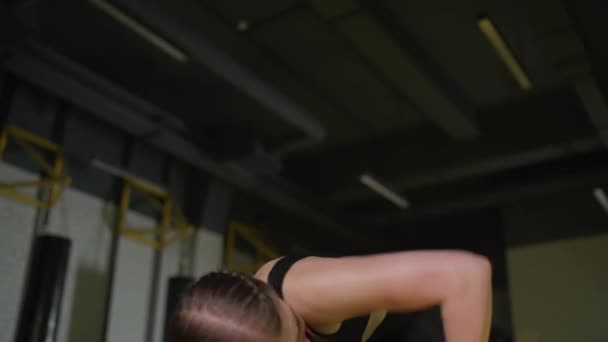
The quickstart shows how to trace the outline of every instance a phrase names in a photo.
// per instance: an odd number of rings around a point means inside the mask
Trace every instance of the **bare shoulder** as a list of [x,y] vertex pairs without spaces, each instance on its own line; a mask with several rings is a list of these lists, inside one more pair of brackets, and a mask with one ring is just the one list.
[[[336,262],[341,258],[307,257],[300,260],[293,265],[283,283],[283,291],[284,299],[292,308],[296,312],[310,325],[317,331],[329,334],[336,332],[339,328],[342,320],[326,314],[319,304],[327,302],[324,295],[331,295],[331,291],[324,291],[332,282],[331,274],[336,271]],[[256,272],[255,277],[264,282],[268,283],[268,275],[280,258],[277,258],[266,263]]]
[[[284,299],[313,326],[317,326],[367,314],[375,310],[415,310],[437,304],[449,293],[458,288],[470,278],[487,278],[491,273],[491,269],[487,261],[479,256],[464,251],[405,251],[371,255],[334,258],[323,258],[313,257],[302,259],[291,268],[283,284]],[[272,260],[260,268],[255,276],[266,283],[269,272],[278,260]]]

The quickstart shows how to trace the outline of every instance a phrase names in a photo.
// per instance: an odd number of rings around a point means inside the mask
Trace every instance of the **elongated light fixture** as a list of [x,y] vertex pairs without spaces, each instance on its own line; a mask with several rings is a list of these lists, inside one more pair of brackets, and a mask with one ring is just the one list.
[[593,190],[593,194],[596,199],[605,212],[608,213],[608,198],[602,188],[596,188]]
[[112,4],[105,0],[91,0],[92,4],[120,23],[170,56],[174,59],[184,64],[189,59],[185,52],[176,47],[168,41],[152,31],[124,12]]
[[368,173],[360,175],[360,181],[365,185],[391,202],[400,208],[405,209],[409,208],[410,204],[407,200],[390,189],[381,183]]
[[478,18],[478,26],[487,39],[494,48],[521,88],[524,90],[530,90],[533,86],[528,76],[516,58],[506,42],[492,21],[487,17]]

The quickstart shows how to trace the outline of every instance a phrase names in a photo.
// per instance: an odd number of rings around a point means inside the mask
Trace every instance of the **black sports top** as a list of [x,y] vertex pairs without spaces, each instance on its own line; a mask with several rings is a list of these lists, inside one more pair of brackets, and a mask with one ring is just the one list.
[[[415,313],[389,313],[367,342],[422,341],[444,341],[442,320],[439,308],[435,308]],[[306,336],[313,342],[352,342],[361,340],[369,319],[369,314],[344,321],[337,332],[330,335],[319,333],[307,325],[306,329]],[[283,297],[283,282],[287,273],[295,263],[307,256],[291,256],[283,257],[277,261],[268,275],[268,283],[282,299]]]
[[[283,285],[284,279],[287,273],[295,263],[304,258],[303,256],[285,256],[278,260],[268,274],[268,283],[276,292],[280,298],[283,298]],[[337,334],[328,335],[319,333],[315,331],[307,325],[306,328],[306,336],[312,341],[332,341],[332,337]]]
[[[306,335],[312,342],[327,341],[339,342],[342,341],[346,342],[361,341],[364,332],[369,319],[369,315],[347,320],[343,322],[340,328],[336,333],[329,335],[316,332],[311,327],[307,326],[306,331]],[[306,256],[285,256],[278,260],[268,274],[268,283],[276,292],[283,299],[283,283],[284,279],[291,267]],[[392,341],[391,342],[400,340],[395,337],[395,334],[399,334],[406,322],[401,315],[393,315],[389,314],[382,323],[376,330],[368,342]]]

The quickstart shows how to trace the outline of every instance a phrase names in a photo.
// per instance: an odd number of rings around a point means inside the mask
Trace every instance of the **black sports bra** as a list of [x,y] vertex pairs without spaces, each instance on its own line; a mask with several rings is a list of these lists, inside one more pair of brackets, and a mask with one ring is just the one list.
[[[414,326],[414,319],[416,315],[411,313],[397,314],[392,313],[387,315],[383,322],[368,340],[368,342],[391,342],[403,340],[402,335],[404,331],[412,331],[414,334],[418,329],[411,330]],[[316,331],[307,325],[306,330],[306,336],[313,342],[346,341],[350,342],[355,341],[360,341],[367,326],[370,315],[366,315],[361,317],[345,320],[338,331],[332,334],[323,334]],[[285,277],[292,266],[307,256],[296,256],[292,255],[283,257],[279,259],[270,271],[268,275],[268,283],[276,292],[283,299],[283,284]],[[433,321],[437,322],[441,328],[441,317],[438,309]]]
[[[268,274],[268,283],[276,292],[280,298],[283,298],[283,284],[285,276],[294,264],[306,256],[285,256],[278,260]],[[306,324],[306,337],[315,342],[327,341],[331,341],[333,336],[334,336],[338,333],[330,334],[323,334],[316,331]]]

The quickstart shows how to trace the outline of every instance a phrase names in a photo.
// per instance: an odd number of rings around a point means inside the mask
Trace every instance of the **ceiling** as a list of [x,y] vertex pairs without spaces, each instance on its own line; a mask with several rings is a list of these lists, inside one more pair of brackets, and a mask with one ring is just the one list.
[[[12,1],[15,11],[30,26],[36,41],[159,108],[180,126],[179,134],[222,163],[246,157],[256,146],[281,162],[281,169],[267,185],[290,189],[291,196],[349,228],[367,234],[381,227],[397,235],[400,228],[424,218],[492,208],[529,197],[602,183],[608,160],[605,150],[608,116],[604,96],[608,88],[608,50],[603,33],[608,30],[602,16],[601,1],[516,0],[498,1],[299,0],[154,0],[116,0],[111,3],[184,51],[189,60],[179,63],[87,1],[63,0],[54,2]],[[476,24],[481,15],[491,18],[533,83],[532,90],[522,90]],[[411,208],[402,211],[358,182],[360,174],[368,172],[411,201]],[[286,119],[280,108],[286,105],[324,128],[318,136]],[[275,226],[289,224],[290,216],[269,211]],[[245,194],[237,204],[245,217],[252,199]],[[237,71],[258,83],[237,82],[233,76]],[[267,93],[251,93],[250,84],[257,85]],[[383,237],[390,244],[394,234]]]

